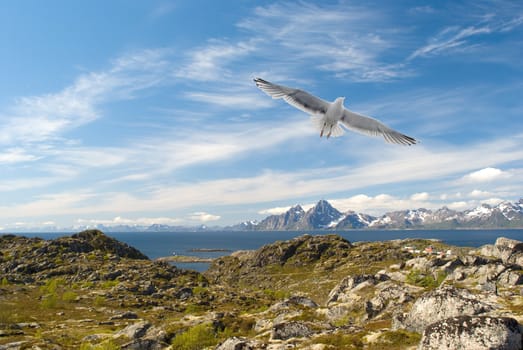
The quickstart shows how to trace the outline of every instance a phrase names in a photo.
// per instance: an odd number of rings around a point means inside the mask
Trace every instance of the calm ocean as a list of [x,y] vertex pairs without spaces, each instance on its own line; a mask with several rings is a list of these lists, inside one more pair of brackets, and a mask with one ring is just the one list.
[[[229,232],[225,231],[207,232],[189,232],[109,233],[107,234],[138,249],[152,259],[169,256],[174,253],[178,255],[186,255],[212,258],[230,254],[230,251],[256,249],[266,244],[281,240],[287,240],[306,233],[313,234],[324,234],[335,233],[352,242],[363,241],[373,241],[412,238],[432,238],[441,240],[451,245],[471,247],[478,247],[485,244],[493,244],[497,238],[502,236],[523,241],[523,229],[497,229],[493,230],[358,230],[334,232],[318,231],[293,231],[249,232]],[[208,264],[202,263],[178,263],[177,267],[204,271],[208,268]],[[50,239],[66,235],[62,233],[25,233],[20,235]],[[228,250],[211,252],[205,251],[191,251],[199,249],[209,249]]]

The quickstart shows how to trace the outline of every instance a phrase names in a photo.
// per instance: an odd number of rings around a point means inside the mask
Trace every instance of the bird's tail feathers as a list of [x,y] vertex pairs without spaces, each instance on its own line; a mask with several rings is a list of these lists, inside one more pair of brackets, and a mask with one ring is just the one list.
[[321,136],[332,137],[337,137],[342,136],[345,132],[343,128],[342,128],[338,122],[331,126],[330,124],[326,125],[325,121],[325,117],[320,115],[311,115],[310,118],[313,125],[318,131]]

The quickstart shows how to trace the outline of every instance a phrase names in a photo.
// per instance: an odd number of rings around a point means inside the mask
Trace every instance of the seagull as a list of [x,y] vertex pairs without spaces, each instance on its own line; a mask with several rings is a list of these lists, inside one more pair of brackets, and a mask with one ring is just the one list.
[[412,145],[417,143],[417,140],[390,128],[376,119],[353,112],[344,107],[344,103],[345,97],[338,97],[332,103],[312,95],[305,91],[298,89],[272,83],[260,78],[254,78],[255,85],[274,99],[284,99],[287,103],[300,110],[311,115],[311,119],[320,132],[320,137],[337,137],[343,135],[344,131],[340,124],[354,131],[373,136],[383,136],[385,140],[390,143],[405,145]]

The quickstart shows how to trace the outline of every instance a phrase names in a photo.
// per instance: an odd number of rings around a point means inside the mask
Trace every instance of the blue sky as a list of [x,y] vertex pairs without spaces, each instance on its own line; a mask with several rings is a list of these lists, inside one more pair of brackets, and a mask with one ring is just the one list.
[[[449,206],[460,211],[480,204],[523,198],[523,4],[519,1],[276,1],[35,1],[4,1],[0,15],[0,230],[18,227],[111,224],[225,225],[278,213],[297,203],[307,207],[324,198],[342,210],[353,210],[377,215],[396,209]],[[276,83],[302,88],[329,101],[344,95],[346,108],[372,116],[422,142],[410,148],[388,144],[382,140],[349,132],[337,139],[320,139],[307,115],[279,100],[273,100],[256,88],[251,79],[258,76]]]

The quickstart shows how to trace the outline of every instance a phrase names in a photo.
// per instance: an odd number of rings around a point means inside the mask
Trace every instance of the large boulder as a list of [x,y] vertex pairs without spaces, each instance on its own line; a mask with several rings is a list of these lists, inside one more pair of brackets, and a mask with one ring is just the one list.
[[492,310],[491,306],[482,300],[480,296],[477,296],[465,290],[446,286],[426,293],[417,299],[408,313],[395,315],[393,319],[393,328],[398,329],[402,328],[416,332],[421,333],[429,324],[452,317],[467,315],[478,315]]
[[492,256],[501,259],[503,263],[507,263],[516,264],[523,267],[523,242],[516,240],[510,239],[503,237],[499,237],[496,241],[494,245],[486,245],[480,248],[480,254],[487,256]]
[[130,339],[136,339],[144,337],[146,335],[147,331],[151,326],[151,323],[150,323],[146,321],[140,321],[138,322],[130,325],[119,331],[115,334],[115,337],[124,336]]
[[387,281],[377,285],[375,289],[374,297],[365,303],[365,311],[368,319],[371,319],[387,311],[391,311],[392,312],[400,307],[414,298],[411,293],[411,291],[406,285],[399,285],[391,281]]
[[306,323],[302,322],[284,322],[274,325],[271,334],[271,339],[275,340],[279,339],[280,340],[285,340],[298,337],[298,338],[311,336],[312,330]]
[[417,350],[448,350],[463,349],[486,350],[515,350],[522,349],[522,335],[517,321],[513,318],[503,317],[498,318],[486,316],[459,316],[436,322],[428,326],[423,333],[422,339]]

